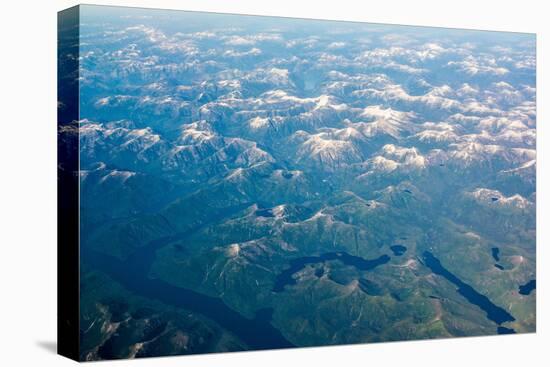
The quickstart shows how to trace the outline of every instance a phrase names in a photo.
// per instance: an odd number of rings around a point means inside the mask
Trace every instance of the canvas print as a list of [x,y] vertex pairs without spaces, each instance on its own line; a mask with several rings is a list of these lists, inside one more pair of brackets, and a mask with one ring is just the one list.
[[73,10],[72,38],[60,47],[60,67],[75,67],[60,83],[72,84],[64,93],[77,93],[72,107],[60,100],[60,108],[73,116],[60,125],[61,156],[71,154],[75,176],[78,219],[77,239],[66,246],[78,247],[78,360],[96,360],[381,342],[536,332],[536,35],[500,32],[84,5]]

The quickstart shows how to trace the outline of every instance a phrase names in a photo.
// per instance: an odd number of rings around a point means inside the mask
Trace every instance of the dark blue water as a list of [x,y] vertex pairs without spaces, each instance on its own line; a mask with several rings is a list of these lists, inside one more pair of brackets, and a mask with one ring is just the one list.
[[402,245],[392,245],[394,246],[390,246],[390,248],[395,256],[401,256],[407,251],[407,247]]
[[286,179],[289,179],[293,177],[293,174],[289,172],[285,172],[281,175]]
[[388,255],[384,255],[372,260],[367,260],[363,258],[351,255],[344,252],[331,252],[316,256],[311,256],[298,258],[294,259],[289,262],[289,268],[280,273],[276,278],[273,290],[275,292],[283,292],[285,285],[292,285],[296,284],[296,280],[293,277],[293,275],[303,269],[306,265],[311,264],[322,263],[326,261],[338,260],[347,265],[353,266],[357,269],[363,271],[370,270],[378,266],[389,262],[390,258]]
[[536,280],[532,279],[534,280],[531,280],[524,285],[520,285],[519,288],[519,293],[523,295],[529,295],[536,287]]
[[497,333],[502,335],[507,334],[516,334],[515,330],[508,328],[500,326],[497,329]]
[[221,299],[204,295],[184,288],[177,287],[158,279],[152,279],[147,277],[150,266],[155,256],[156,247],[148,246],[124,262],[113,257],[88,250],[82,252],[84,261],[96,269],[105,273],[135,294],[151,299],[156,299],[166,304],[184,308],[193,312],[200,313],[215,321],[224,328],[235,334],[251,348],[256,349],[290,348],[295,346],[283,337],[278,330],[271,325],[271,309],[260,310],[253,319],[246,318],[227,306]]
[[496,262],[499,262],[500,260],[499,255],[500,251],[498,247],[494,247],[490,249],[493,257]]
[[471,303],[479,307],[487,314],[487,318],[500,325],[505,322],[511,321],[515,321],[515,319],[510,313],[491,302],[489,298],[481,294],[469,285],[465,283],[453,274],[443,267],[441,263],[432,253],[425,251],[423,254],[424,263],[432,270],[432,272],[443,277],[458,287],[457,291]]
[[252,349],[268,349],[289,348],[296,347],[285,339],[279,331],[271,323],[272,309],[259,310],[253,319],[249,319],[230,308],[219,298],[207,296],[188,289],[175,286],[158,279],[152,279],[147,276],[155,256],[156,250],[175,240],[187,237],[191,233],[199,229],[197,228],[192,231],[158,239],[139,249],[124,261],[92,250],[85,246],[81,246],[81,259],[91,267],[105,273],[130,291],[140,296],[161,301],[166,304],[183,308],[206,316],[237,336]]
[[272,209],[259,209],[255,211],[256,216],[265,217],[274,217],[274,215],[272,211]]

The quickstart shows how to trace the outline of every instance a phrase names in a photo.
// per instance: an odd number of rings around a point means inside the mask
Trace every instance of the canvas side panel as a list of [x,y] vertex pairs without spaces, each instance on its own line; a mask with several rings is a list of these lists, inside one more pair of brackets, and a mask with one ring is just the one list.
[[75,360],[79,360],[79,186],[79,145],[78,123],[79,115],[79,84],[78,80],[79,70],[79,6],[58,12],[58,167],[58,246],[57,250],[58,270],[57,292],[58,310],[57,338],[59,354]]

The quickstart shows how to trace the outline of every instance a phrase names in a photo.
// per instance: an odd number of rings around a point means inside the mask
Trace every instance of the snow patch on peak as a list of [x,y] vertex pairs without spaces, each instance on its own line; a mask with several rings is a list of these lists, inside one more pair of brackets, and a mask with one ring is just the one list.
[[391,108],[384,108],[379,105],[372,105],[374,106],[369,106],[364,109],[361,114],[362,117],[372,118],[374,120],[379,120],[379,119],[395,121],[400,122],[409,122],[416,115],[412,112],[406,112],[394,110]]
[[387,144],[380,150],[383,156],[399,163],[399,165],[408,168],[414,168],[421,169],[426,167],[427,162],[424,156],[421,155],[417,148],[400,147],[393,144]]
[[99,180],[100,185],[101,184],[107,181],[116,180],[122,183],[124,183],[130,178],[136,175],[136,173],[135,172],[127,171],[123,171],[113,170]]
[[206,121],[198,121],[193,123],[189,124],[183,126],[180,137],[180,141],[184,144],[193,144],[202,143],[209,140],[213,139],[216,135],[210,127]]
[[233,258],[238,256],[240,252],[241,248],[240,244],[238,243],[235,243],[228,245],[225,252],[227,257]]
[[369,106],[363,110],[360,116],[368,118],[371,122],[363,122],[355,123],[354,126],[366,136],[371,137],[381,134],[385,134],[395,138],[401,137],[402,133],[412,129],[411,121],[416,115],[412,112],[405,112],[394,110],[390,108],[385,109],[380,106]]
[[[373,158],[372,158],[370,162],[374,170],[378,171],[391,172],[395,170],[399,167],[399,163],[390,159],[386,158],[382,156],[377,156]],[[362,174],[364,175],[359,176],[359,179],[360,178],[366,174]]]
[[519,209],[525,209],[533,205],[529,200],[518,194],[507,197],[497,190],[493,190],[485,188],[479,188],[471,192],[466,192],[465,195],[472,198],[477,202],[483,205],[490,205],[498,207],[509,207]]
[[269,126],[269,119],[267,118],[263,118],[258,116],[254,118],[253,118],[248,121],[248,125],[251,126],[249,127],[255,130],[264,128],[268,126]]
[[323,167],[330,170],[341,166],[353,163],[361,162],[363,158],[360,152],[351,141],[336,140],[330,137],[330,133],[318,133],[320,134],[311,135],[302,143],[297,153],[300,161],[305,162],[309,161],[318,164]]

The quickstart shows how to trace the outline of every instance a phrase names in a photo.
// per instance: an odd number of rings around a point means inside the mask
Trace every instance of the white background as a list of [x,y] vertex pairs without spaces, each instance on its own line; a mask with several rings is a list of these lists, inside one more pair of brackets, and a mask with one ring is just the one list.
[[[0,99],[0,299],[0,365],[62,366],[74,363],[55,354],[56,320],[56,12],[78,2],[61,0],[27,1],[2,1],[0,16]],[[191,366],[317,366],[336,366],[340,364],[430,366],[495,365],[499,366],[540,365],[549,362],[548,351],[543,349],[543,340],[548,348],[550,339],[548,282],[549,278],[548,224],[548,146],[542,143],[550,137],[546,123],[548,111],[549,26],[544,1],[517,0],[512,2],[501,1],[465,0],[380,0],[368,2],[364,0],[305,1],[295,0],[256,0],[134,1],[94,1],[98,4],[123,5],[343,20],[529,32],[537,32],[538,166],[538,273],[537,277],[538,319],[538,334],[455,339],[447,340],[301,349],[269,352],[251,352],[102,363],[101,366],[173,366],[185,364]]]

